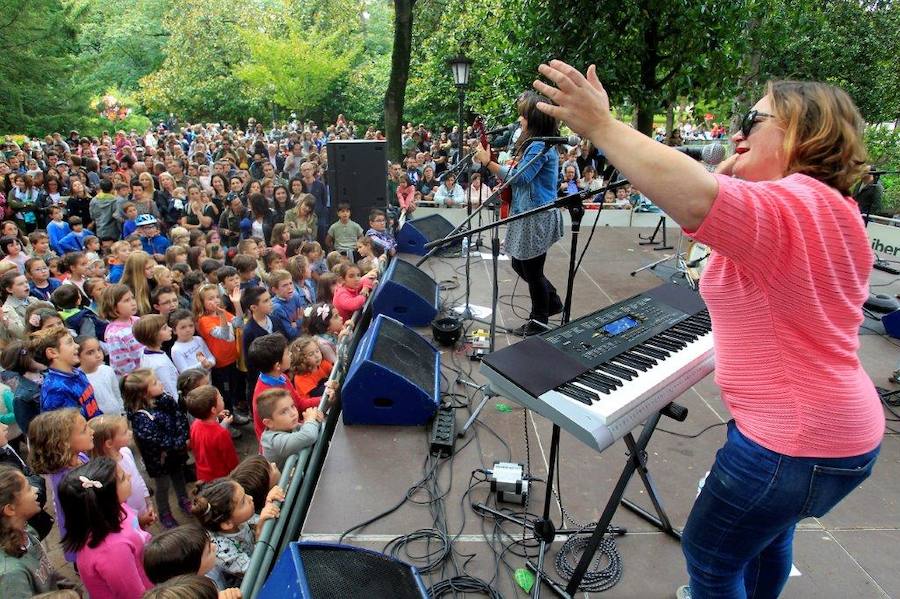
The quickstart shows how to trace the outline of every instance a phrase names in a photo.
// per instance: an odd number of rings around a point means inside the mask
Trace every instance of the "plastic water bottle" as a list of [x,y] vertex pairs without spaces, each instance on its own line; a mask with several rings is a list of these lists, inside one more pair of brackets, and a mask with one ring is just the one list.
[[470,238],[466,237],[462,239],[462,257],[467,257],[469,252],[469,239]]

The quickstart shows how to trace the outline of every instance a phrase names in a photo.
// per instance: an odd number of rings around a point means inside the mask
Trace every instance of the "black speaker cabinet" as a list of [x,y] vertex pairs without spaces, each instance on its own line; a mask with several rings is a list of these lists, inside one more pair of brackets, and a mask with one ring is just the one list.
[[327,144],[328,167],[327,174],[331,202],[329,225],[337,220],[337,205],[342,202],[348,202],[351,207],[351,218],[362,226],[364,230],[368,229],[368,215],[372,208],[384,209],[387,204],[387,165],[386,142],[373,140],[335,140]]

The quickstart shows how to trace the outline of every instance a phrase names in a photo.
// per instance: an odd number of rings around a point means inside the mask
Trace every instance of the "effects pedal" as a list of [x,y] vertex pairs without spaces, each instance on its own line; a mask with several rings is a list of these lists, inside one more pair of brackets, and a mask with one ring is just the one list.
[[525,477],[524,465],[515,463],[500,462],[494,464],[489,476],[491,490],[496,493],[497,501],[522,505],[526,503],[528,492],[528,481]]
[[443,457],[448,457],[452,454],[456,437],[456,430],[455,414],[453,408],[446,406],[442,406],[438,410],[432,423],[430,449],[431,455]]

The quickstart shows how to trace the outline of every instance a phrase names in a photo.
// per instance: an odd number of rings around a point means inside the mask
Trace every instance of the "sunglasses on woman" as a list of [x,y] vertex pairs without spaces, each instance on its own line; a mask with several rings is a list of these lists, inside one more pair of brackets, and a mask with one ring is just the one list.
[[748,138],[752,130],[756,123],[765,118],[773,118],[775,115],[758,111],[758,110],[753,109],[745,114],[741,122],[741,132],[744,139]]

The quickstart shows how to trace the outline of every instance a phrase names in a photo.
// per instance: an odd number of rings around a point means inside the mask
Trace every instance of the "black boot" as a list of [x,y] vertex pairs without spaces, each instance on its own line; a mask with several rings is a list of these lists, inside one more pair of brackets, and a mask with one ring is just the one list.
[[511,331],[511,334],[522,337],[526,337],[545,332],[547,329],[536,322],[531,320]]

